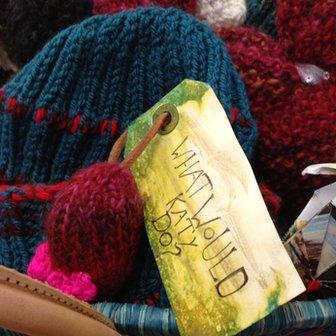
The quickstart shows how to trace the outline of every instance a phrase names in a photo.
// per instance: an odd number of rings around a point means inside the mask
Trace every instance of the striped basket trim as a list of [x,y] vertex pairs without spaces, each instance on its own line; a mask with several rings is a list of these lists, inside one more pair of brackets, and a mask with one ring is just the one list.
[[[336,299],[328,299],[309,302],[299,302],[289,303],[279,308],[264,319],[258,322],[240,334],[240,336],[300,336],[332,336],[336,335]],[[179,335],[175,319],[171,309],[163,309],[143,305],[129,304],[122,304],[107,302],[102,302],[94,305],[95,308],[109,318],[113,320],[117,329],[122,333],[126,335],[171,336]],[[0,330],[0,335],[7,336],[17,336],[20,334],[5,330]]]
[[[258,322],[245,331],[240,334],[241,336],[280,335],[325,335],[320,332],[326,332],[326,335],[336,335],[336,299],[328,299],[309,302],[297,302],[289,303],[279,308],[264,319]],[[174,315],[170,309],[162,309],[148,306],[131,304],[119,304],[106,302],[102,302],[94,305],[97,310],[113,320],[117,329],[122,333],[130,335],[157,335],[172,336],[179,335]],[[313,330],[308,331],[304,329],[322,328],[324,330],[317,333]],[[328,332],[335,330],[332,334]],[[288,332],[295,329],[295,332]]]

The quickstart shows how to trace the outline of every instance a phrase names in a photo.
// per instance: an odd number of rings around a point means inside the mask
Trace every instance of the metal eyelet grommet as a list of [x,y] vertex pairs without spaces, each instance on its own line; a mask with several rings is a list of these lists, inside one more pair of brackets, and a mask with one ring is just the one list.
[[155,112],[153,116],[153,122],[160,115],[165,112],[169,113],[170,118],[168,124],[163,127],[159,132],[159,134],[164,135],[168,134],[174,130],[177,125],[179,121],[179,114],[177,109],[175,105],[171,104],[164,104],[160,106],[159,106]]

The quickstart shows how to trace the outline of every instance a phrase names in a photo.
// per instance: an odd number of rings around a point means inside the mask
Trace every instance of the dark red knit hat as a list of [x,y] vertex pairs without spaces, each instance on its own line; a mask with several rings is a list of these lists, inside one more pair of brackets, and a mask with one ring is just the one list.
[[[328,181],[317,177],[302,177],[301,172],[307,165],[320,162],[336,162],[336,139],[333,135],[336,130],[335,118],[336,114],[336,88],[332,81],[322,82],[314,86],[303,83],[299,75],[295,64],[288,58],[286,49],[278,42],[264,34],[253,29],[240,27],[233,29],[222,28],[217,31],[225,42],[229,52],[245,83],[249,96],[251,109],[257,122],[259,131],[259,138],[254,168],[259,179],[266,182],[282,198],[283,212],[290,221],[296,217],[315,189]],[[313,58],[310,63],[316,63]]]
[[312,63],[331,71],[336,69],[336,0],[313,1],[309,0],[283,0],[278,2],[277,15],[276,19],[279,41],[291,59],[296,62],[307,63]]

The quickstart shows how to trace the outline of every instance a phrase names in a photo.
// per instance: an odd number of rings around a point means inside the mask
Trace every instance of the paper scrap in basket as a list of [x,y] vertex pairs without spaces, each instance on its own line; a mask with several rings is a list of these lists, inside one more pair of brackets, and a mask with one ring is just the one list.
[[171,121],[162,134],[157,135],[133,166],[132,170],[145,203],[146,229],[166,291],[176,318],[180,334],[197,336],[234,335],[264,317],[279,306],[287,302],[305,290],[304,285],[285,250],[268,213],[249,163],[235,136],[225,112],[213,91],[207,84],[190,80],[185,80],[148,111],[137,119],[129,128],[126,151],[133,149],[152,125],[154,117],[166,110],[171,114]]
[[[308,284],[313,280],[319,279],[325,288],[330,289],[333,297],[336,291],[336,182],[315,190],[309,201],[285,236],[285,247],[301,277],[304,282]],[[332,163],[324,163],[309,166],[301,173],[306,174],[311,174],[336,175],[336,164]],[[327,294],[325,289],[324,294]]]

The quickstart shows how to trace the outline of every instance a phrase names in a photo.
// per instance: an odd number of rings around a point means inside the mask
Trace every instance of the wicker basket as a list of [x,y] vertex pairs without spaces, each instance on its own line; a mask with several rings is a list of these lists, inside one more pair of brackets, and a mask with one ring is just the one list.
[[[278,336],[282,335],[287,336],[313,335],[320,336],[329,336],[336,335],[336,299],[323,300],[289,303],[279,308],[264,319],[258,322],[246,330],[239,334],[239,336],[256,336],[267,335]],[[116,327],[120,333],[128,335],[147,335],[156,336],[160,335],[171,336],[179,335],[175,319],[171,309],[167,308],[162,309],[144,305],[130,304],[123,304],[107,302],[102,302],[94,305],[96,309],[114,321]],[[20,334],[6,330],[0,330],[0,335],[7,335],[18,336]]]
[[[330,299],[326,300],[321,300],[289,303],[279,308],[264,319],[258,322],[240,334],[241,336],[268,335],[285,335],[289,336],[298,335],[336,335],[336,299]],[[95,308],[105,315],[113,320],[117,328],[121,333],[129,335],[167,335],[171,336],[179,335],[175,319],[171,309],[162,309],[141,305],[109,303],[95,303]]]

